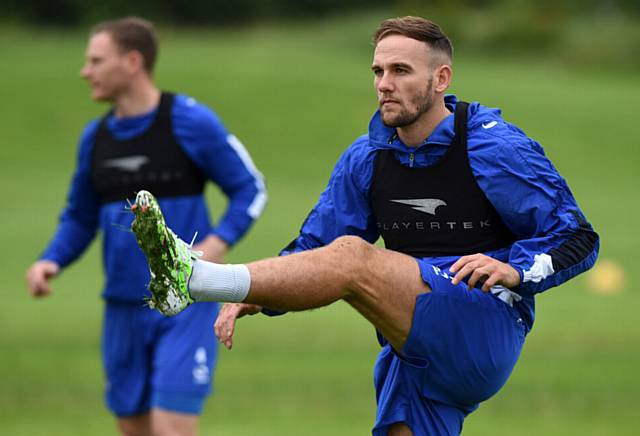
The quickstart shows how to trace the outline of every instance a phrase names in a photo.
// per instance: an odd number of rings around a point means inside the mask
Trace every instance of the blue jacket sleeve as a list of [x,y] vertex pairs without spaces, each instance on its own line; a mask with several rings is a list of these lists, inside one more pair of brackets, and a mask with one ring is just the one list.
[[71,182],[66,205],[61,215],[57,229],[47,248],[40,258],[57,262],[63,268],[78,258],[89,245],[95,236],[98,224],[99,202],[90,177],[91,163],[91,154],[93,146],[93,141],[98,122],[93,121],[87,125],[81,137],[76,169]]
[[566,182],[545,155],[541,146],[515,127],[503,122],[499,127],[481,132],[469,145],[471,166],[480,186],[499,213],[507,226],[518,238],[511,248],[508,261],[521,275],[521,283],[516,291],[524,295],[530,295],[557,286],[593,266],[597,257],[599,246],[599,238],[580,210]]
[[310,213],[303,224],[298,237],[291,242],[280,254],[286,254],[310,249],[325,245],[342,235],[357,235],[370,242],[375,242],[379,235],[369,202],[369,188],[371,180],[375,153],[368,146],[367,136],[362,136],[345,151],[334,168],[327,186],[320,196],[319,200]]
[[249,154],[241,142],[233,135],[228,133],[219,119],[212,110],[190,98],[179,95],[173,110],[173,128],[178,141],[188,155],[205,175],[220,187],[229,200],[226,210],[212,232],[231,245],[235,243],[247,232],[253,221],[259,217],[266,205],[267,195],[263,176],[256,168]]

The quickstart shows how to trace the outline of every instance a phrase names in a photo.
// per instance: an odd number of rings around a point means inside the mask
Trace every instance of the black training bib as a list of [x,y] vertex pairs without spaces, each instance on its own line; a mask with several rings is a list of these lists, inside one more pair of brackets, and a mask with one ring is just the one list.
[[91,165],[91,176],[94,187],[102,204],[134,197],[136,192],[143,189],[150,191],[157,197],[170,197],[203,193],[205,177],[189,158],[177,141],[173,133],[171,112],[175,95],[168,93],[162,93],[156,117],[149,128],[140,136],[121,141],[114,138],[108,130],[106,121],[110,113],[103,117],[96,132]]
[[467,103],[457,102],[455,113],[455,135],[451,145],[439,162],[432,166],[421,168],[403,166],[395,157],[393,150],[381,150],[377,154],[371,189],[371,203],[379,230],[387,248],[416,257],[463,255],[489,251],[507,246],[515,242],[515,237],[506,226],[477,183],[470,166],[467,151]]

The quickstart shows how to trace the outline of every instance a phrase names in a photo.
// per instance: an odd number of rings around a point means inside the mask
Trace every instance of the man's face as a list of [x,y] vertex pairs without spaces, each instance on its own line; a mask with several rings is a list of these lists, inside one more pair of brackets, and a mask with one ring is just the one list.
[[80,73],[82,78],[86,79],[90,86],[92,91],[92,99],[99,101],[114,101],[120,93],[128,88],[132,72],[127,54],[120,49],[109,34],[105,32],[101,32],[93,35],[89,40],[86,51],[86,61]]
[[376,91],[383,123],[390,127],[405,127],[413,123],[433,106],[434,99],[432,57],[429,49],[424,42],[419,41],[400,35],[392,34],[379,41],[375,49],[372,67],[375,77],[374,83]]

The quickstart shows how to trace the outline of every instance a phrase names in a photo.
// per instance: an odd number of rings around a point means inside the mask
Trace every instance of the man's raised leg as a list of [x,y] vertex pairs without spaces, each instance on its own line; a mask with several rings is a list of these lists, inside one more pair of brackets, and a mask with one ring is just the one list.
[[136,218],[132,227],[139,243],[148,259],[153,277],[149,287],[152,297],[150,304],[169,315],[173,315],[191,303],[191,296],[197,301],[243,302],[286,311],[300,311],[325,306],[343,298],[375,326],[397,351],[401,350],[410,330],[417,295],[429,291],[428,286],[422,281],[417,261],[410,256],[377,247],[355,236],[342,236],[326,246],[304,252],[252,262],[246,265],[218,265],[195,259],[188,251],[188,246],[166,227],[155,198],[148,192],[142,191],[137,195],[134,210]]
[[[370,321],[397,350],[401,350],[410,330],[416,295],[430,290],[422,280],[417,262],[409,256],[377,247],[355,236],[343,236],[326,246],[309,251],[247,263],[250,279],[250,289],[243,302],[286,311],[301,311],[326,306],[342,298]],[[196,300],[219,300],[214,286],[209,290],[198,289]],[[200,278],[195,276],[203,272],[196,264],[194,271],[194,281],[199,282]],[[215,277],[210,277],[211,283],[215,283]]]

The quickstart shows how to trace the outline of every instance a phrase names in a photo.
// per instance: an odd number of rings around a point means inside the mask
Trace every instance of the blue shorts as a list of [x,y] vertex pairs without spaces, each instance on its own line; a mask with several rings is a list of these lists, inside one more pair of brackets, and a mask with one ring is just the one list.
[[477,408],[479,403],[493,396],[506,382],[519,356],[525,337],[525,328],[517,310],[490,293],[484,293],[478,288],[468,292],[466,284],[452,285],[450,276],[428,263],[418,260],[422,278],[432,291],[417,296],[414,316],[408,338],[400,354],[386,344],[378,357],[374,370],[374,380],[378,407],[373,436],[386,436],[389,424],[405,422],[415,435],[444,436],[460,435],[465,416]]
[[192,305],[177,316],[166,317],[153,310],[138,304],[107,302],[105,309],[102,343],[103,364],[107,381],[105,395],[108,408],[120,418],[147,413],[151,408],[160,408],[180,413],[199,414],[211,389],[211,378],[217,357],[217,343],[212,329],[218,310],[217,303],[201,303]]

